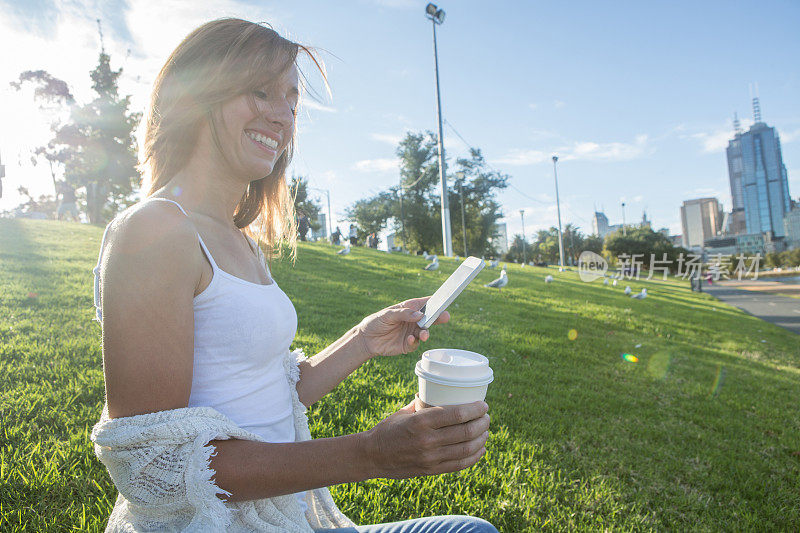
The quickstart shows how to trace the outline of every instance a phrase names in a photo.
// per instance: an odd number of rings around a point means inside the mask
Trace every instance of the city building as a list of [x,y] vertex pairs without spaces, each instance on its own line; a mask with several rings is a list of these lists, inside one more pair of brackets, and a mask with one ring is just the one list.
[[754,123],[746,133],[742,131],[738,118],[734,118],[735,136],[730,140],[726,150],[732,199],[732,220],[730,226],[731,233],[745,232],[750,234],[772,232],[772,240],[777,241],[785,236],[783,220],[791,208],[786,167],[783,162],[779,137],[775,128],[767,126],[761,119],[760,104],[757,96],[753,101]]
[[784,228],[786,249],[800,248],[800,203],[796,203],[792,209],[788,212],[784,218]]
[[623,228],[621,224],[610,225],[607,216],[602,212],[595,211],[592,220],[592,234],[603,239],[609,234],[621,229]]
[[706,240],[712,239],[719,234],[722,224],[722,213],[720,204],[716,198],[701,198],[684,201],[681,207],[682,236],[682,247],[689,249],[702,249]]
[[490,241],[491,245],[498,255],[502,256],[508,253],[509,248],[508,244],[507,229],[506,223],[497,223],[494,228],[493,235]]

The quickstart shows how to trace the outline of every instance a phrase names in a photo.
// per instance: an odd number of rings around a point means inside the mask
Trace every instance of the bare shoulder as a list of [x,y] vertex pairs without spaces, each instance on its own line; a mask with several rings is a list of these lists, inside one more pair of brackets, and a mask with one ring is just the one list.
[[127,416],[187,406],[191,387],[193,352],[193,293],[202,273],[197,238],[193,223],[177,207],[166,202],[144,202],[120,213],[110,227],[101,267],[101,297],[103,313],[103,358],[109,412],[112,417]]
[[185,273],[194,273],[198,282],[202,266],[202,258],[198,253],[198,238],[194,224],[177,206],[168,202],[150,201],[132,206],[120,213],[110,225],[107,238],[106,250],[103,254],[104,258],[115,256],[119,259],[124,259],[126,263],[144,263],[154,268],[170,265],[181,270]]

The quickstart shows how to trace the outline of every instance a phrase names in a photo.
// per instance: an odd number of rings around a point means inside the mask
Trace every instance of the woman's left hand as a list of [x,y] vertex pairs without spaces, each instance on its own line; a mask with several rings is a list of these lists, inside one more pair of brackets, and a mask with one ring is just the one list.
[[[377,312],[365,318],[355,328],[365,351],[369,357],[378,356],[391,356],[408,353],[417,349],[421,343],[429,339],[429,330],[420,328],[417,323],[424,315],[419,311],[431,296],[404,301]],[[449,322],[450,314],[445,310],[433,324],[443,324]]]

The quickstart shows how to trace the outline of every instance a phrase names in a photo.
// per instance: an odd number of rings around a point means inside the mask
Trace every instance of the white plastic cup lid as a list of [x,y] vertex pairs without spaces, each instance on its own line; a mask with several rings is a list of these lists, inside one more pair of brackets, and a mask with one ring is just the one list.
[[416,375],[431,382],[443,385],[466,387],[484,385],[493,381],[493,372],[489,366],[489,361],[485,356],[471,351],[445,348],[430,350],[423,353],[421,360],[417,362],[415,370]]

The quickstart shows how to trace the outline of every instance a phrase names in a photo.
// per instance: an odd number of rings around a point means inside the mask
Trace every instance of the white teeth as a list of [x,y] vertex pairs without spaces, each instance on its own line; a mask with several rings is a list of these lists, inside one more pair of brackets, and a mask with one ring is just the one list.
[[278,145],[277,141],[273,139],[254,132],[246,132],[247,135],[252,139],[272,149],[276,149]]

